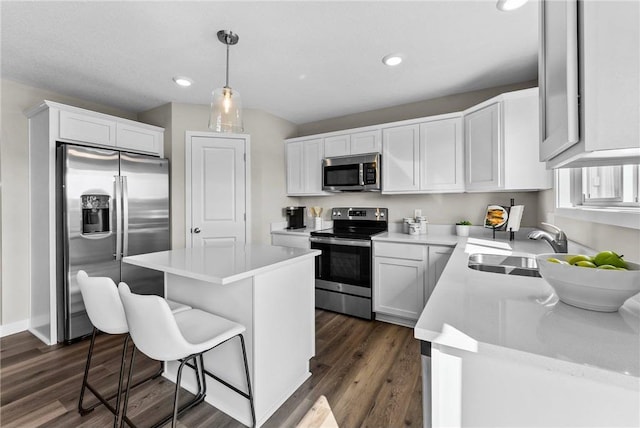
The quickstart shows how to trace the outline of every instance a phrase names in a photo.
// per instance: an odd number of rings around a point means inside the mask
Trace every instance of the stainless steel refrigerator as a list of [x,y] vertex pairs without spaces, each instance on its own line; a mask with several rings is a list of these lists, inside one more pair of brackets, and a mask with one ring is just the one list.
[[57,242],[58,342],[68,342],[89,334],[93,328],[86,313],[76,276],[78,270],[85,270],[89,276],[110,276],[116,285],[121,281],[127,282],[135,293],[163,295],[163,273],[123,263],[122,258],[126,256],[168,250],[170,246],[168,160],[155,157],[107,149],[102,149],[63,144],[57,147]]

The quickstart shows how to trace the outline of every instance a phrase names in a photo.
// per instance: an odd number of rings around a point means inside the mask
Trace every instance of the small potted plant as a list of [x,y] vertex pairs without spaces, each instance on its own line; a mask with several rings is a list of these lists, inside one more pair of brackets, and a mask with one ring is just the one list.
[[456,232],[457,236],[459,236],[464,237],[469,236],[470,226],[473,224],[469,221],[467,220],[463,220],[456,223]]

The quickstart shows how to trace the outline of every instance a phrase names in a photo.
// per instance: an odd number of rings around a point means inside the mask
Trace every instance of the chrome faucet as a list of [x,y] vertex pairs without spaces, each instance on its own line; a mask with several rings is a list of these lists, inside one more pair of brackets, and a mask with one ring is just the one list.
[[528,238],[536,240],[542,239],[548,242],[556,253],[568,253],[568,243],[566,235],[562,230],[554,225],[547,223],[542,222],[541,224],[550,228],[555,232],[555,236],[545,231],[541,230],[534,230],[528,234]]

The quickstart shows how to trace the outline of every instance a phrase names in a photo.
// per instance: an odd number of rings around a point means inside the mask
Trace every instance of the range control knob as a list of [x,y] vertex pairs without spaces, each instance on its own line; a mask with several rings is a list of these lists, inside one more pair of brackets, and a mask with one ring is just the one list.
[[384,217],[385,216],[384,212],[381,212],[380,215],[380,217]]

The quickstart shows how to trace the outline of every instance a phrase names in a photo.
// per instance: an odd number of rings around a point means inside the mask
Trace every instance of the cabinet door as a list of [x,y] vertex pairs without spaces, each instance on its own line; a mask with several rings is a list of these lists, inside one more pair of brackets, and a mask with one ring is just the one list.
[[304,193],[303,169],[304,165],[303,161],[304,159],[303,142],[294,142],[290,143],[286,143],[285,149],[287,170],[286,169],[287,191],[288,194],[300,194]]
[[370,131],[366,131],[357,133],[351,135],[351,154],[375,153],[379,153],[381,150],[381,135],[380,130],[374,130]]
[[577,0],[559,1],[540,0],[539,4],[540,24],[539,75],[541,112],[540,119],[540,161],[547,160],[567,149],[579,141],[578,78],[578,12]]
[[374,292],[375,296],[374,303],[374,310],[379,313],[397,316],[413,320],[417,320],[422,312],[424,299],[425,264],[421,261],[399,259],[379,257],[375,257],[374,262],[375,275]]
[[162,143],[162,133],[152,130],[125,124],[118,123],[116,129],[116,142],[117,147],[154,154],[160,154]]
[[424,304],[425,306],[432,293],[450,257],[453,252],[454,248],[450,247],[429,246],[428,267],[428,278],[427,285],[424,292]]
[[350,144],[351,142],[350,135],[339,135],[341,136],[328,137],[324,139],[324,156],[327,157],[342,156],[350,154]]
[[416,191],[420,189],[419,162],[419,125],[410,125],[382,129],[383,147],[382,168],[383,172],[382,183],[384,192],[401,192]]
[[502,139],[500,123],[501,106],[499,101],[464,116],[464,125],[466,157],[466,190],[495,190],[503,186]]
[[426,122],[420,125],[420,156],[421,190],[438,191],[458,191],[464,189],[463,151],[462,134],[462,124],[461,117]]
[[312,140],[303,141],[303,150],[304,168],[302,172],[304,184],[304,193],[309,194],[322,194],[322,160],[324,156],[323,141],[322,139],[316,139]]
[[60,125],[59,134],[60,138],[65,139],[114,147],[116,143],[116,122],[101,118],[83,114],[61,110],[60,113]]

